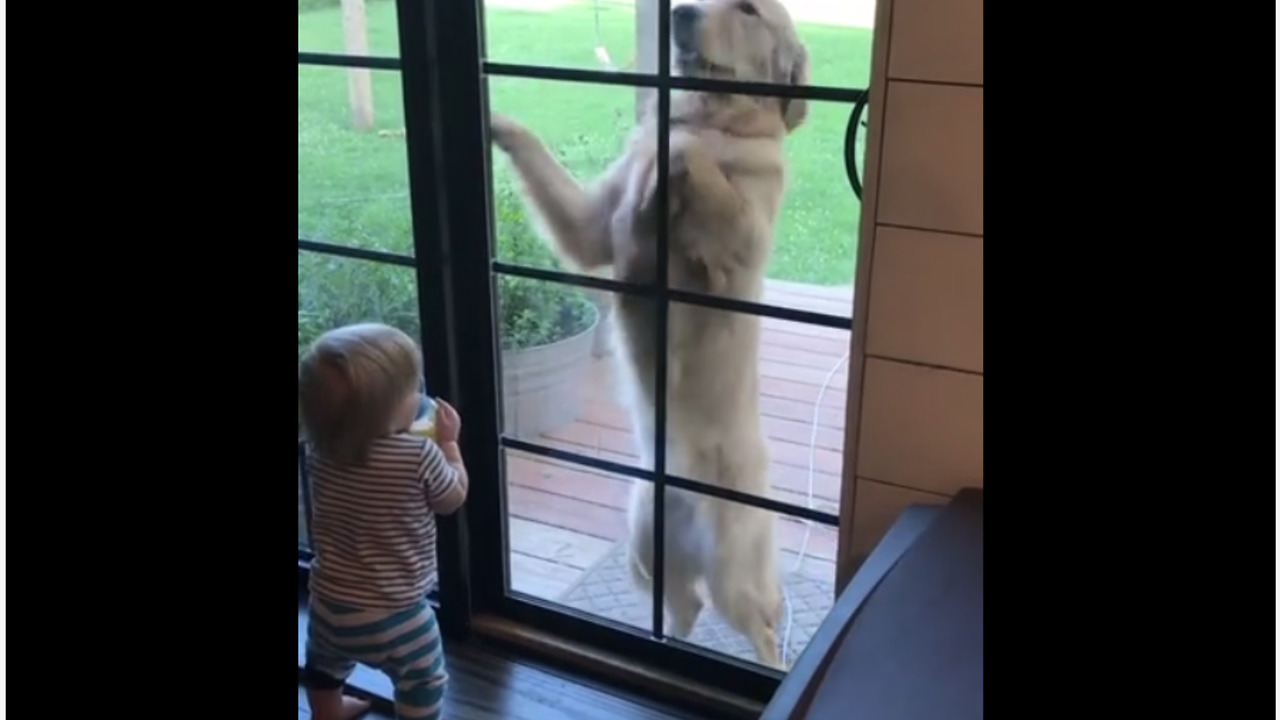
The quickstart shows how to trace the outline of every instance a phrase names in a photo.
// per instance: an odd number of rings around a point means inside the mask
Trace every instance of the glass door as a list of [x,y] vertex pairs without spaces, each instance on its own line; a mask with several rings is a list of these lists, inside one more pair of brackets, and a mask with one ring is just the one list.
[[[446,242],[449,230],[442,160],[430,22],[422,3],[376,0],[299,0],[299,150],[298,226],[299,356],[321,332],[350,323],[373,321],[390,324],[418,339],[423,350],[425,386],[429,393],[452,399],[459,398],[455,353],[456,314],[453,310],[451,268]],[[465,516],[438,517],[439,587],[432,593],[444,631],[455,636],[464,632],[471,609],[465,572]],[[299,437],[299,580],[306,581],[311,557],[308,523],[311,492],[305,471],[305,448]]]
[[[448,632],[461,634],[478,615],[503,617],[766,701],[781,674],[761,662],[760,643],[711,592],[705,575],[673,588],[663,572],[636,583],[630,560],[638,550],[653,568],[691,551],[685,544],[703,519],[680,513],[706,499],[735,507],[723,517],[751,517],[756,530],[722,529],[716,540],[765,541],[756,557],[776,582],[770,636],[779,666],[792,663],[832,604],[841,511],[845,408],[860,190],[857,179],[870,59],[872,4],[782,0],[806,50],[807,84],[672,77],[671,0],[465,0],[425,3],[408,0],[309,0],[299,17],[299,342],[306,327],[337,323],[341,312],[406,324],[423,338],[429,389],[453,401],[463,416],[462,448],[473,477],[467,509],[442,523],[441,617]],[[747,296],[689,290],[659,265],[658,276],[621,282],[607,272],[577,272],[551,252],[507,159],[489,146],[490,110],[528,127],[577,180],[590,183],[619,156],[646,103],[654,103],[659,126],[648,131],[658,159],[658,204],[671,171],[667,119],[675,94],[685,91],[783,99],[782,105],[808,111],[784,144],[789,176],[761,289]],[[650,308],[655,362],[641,380],[660,388],[681,380],[669,331],[697,313],[718,313],[716,324],[759,328],[749,350],[720,359],[753,386],[745,397],[768,456],[750,467],[763,484],[752,491],[713,472],[689,472],[689,434],[699,429],[685,403],[676,408],[662,391],[646,406],[626,394],[629,355],[611,340],[624,306]],[[700,5],[727,7],[770,32],[781,31],[771,6],[708,0]],[[661,257],[672,246],[669,228],[659,222],[651,237]],[[305,479],[300,477],[300,567],[305,559]],[[629,542],[635,522],[649,526],[652,541],[641,548]],[[635,488],[648,488],[641,513],[628,517]],[[669,613],[666,605],[700,608],[692,622]]]
[[[459,125],[445,152],[456,155],[448,177],[472,232],[453,235],[458,297],[470,343],[458,349],[469,411],[482,417],[476,449],[497,483],[473,486],[469,510],[473,601],[476,607],[766,701],[781,673],[763,664],[759,629],[743,632],[742,610],[717,603],[704,574],[672,589],[664,572],[636,581],[631,558],[641,554],[653,568],[690,551],[688,528],[706,519],[682,514],[706,497],[752,510],[721,512],[723,518],[752,518],[763,545],[757,562],[776,578],[777,611],[765,634],[783,668],[793,662],[831,606],[835,595],[847,379],[860,188],[857,177],[871,53],[871,4],[834,10],[826,3],[784,0],[807,53],[807,85],[671,77],[671,3],[646,0],[548,3],[521,0],[434,3],[442,63],[456,92],[441,100]],[[663,183],[669,174],[667,120],[675,90],[760,96],[781,96],[805,118],[784,143],[790,176],[761,293],[749,298],[673,289],[668,277],[621,283],[607,272],[578,272],[552,252],[507,156],[489,146],[489,113],[500,113],[530,130],[580,183],[591,183],[620,155],[647,102],[655,103],[660,128],[650,131]],[[634,402],[627,376],[632,357],[612,340],[623,305],[651,307],[656,364],[640,382],[664,387],[677,372],[666,361],[679,355],[667,331],[695,314],[711,313],[712,325],[759,326],[757,345],[724,363],[745,363],[752,396],[739,405],[754,413],[769,457],[751,470],[767,485],[751,493],[713,471],[684,477],[693,418],[659,391],[652,406]],[[628,517],[633,492],[650,487],[640,518]],[[719,3],[746,17],[772,11],[745,3]],[[636,522],[652,528],[646,548],[630,542]],[[653,238],[662,257],[672,241],[661,225]],[[475,36],[482,62],[467,56]],[[667,606],[686,608],[686,618],[674,617]],[[482,226],[476,208],[488,209]]]

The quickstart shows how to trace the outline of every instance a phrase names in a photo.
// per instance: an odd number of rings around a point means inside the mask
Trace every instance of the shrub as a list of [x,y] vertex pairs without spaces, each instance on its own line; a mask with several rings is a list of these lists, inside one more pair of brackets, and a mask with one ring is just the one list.
[[298,348],[299,358],[316,338],[325,331],[347,324],[372,321],[385,323],[401,329],[415,338],[421,337],[414,271],[410,268],[299,251],[298,260]]
[[[415,276],[411,268],[331,256],[299,252],[298,357],[323,331],[347,324],[372,321],[387,323],[417,338],[421,337]],[[497,280],[498,328],[503,350],[515,350],[557,342],[587,330],[595,319],[597,310],[580,289],[566,285],[500,274]],[[506,262],[543,267],[551,266],[551,254],[525,218],[518,197],[510,186],[502,183],[495,191],[495,213],[498,229],[497,256]]]

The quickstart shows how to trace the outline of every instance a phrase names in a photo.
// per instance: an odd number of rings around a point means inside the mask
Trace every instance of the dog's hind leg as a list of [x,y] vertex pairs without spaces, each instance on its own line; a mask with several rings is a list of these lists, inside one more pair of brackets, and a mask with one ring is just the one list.
[[[776,569],[775,518],[771,511],[718,499],[709,501],[708,509],[713,519],[715,546],[707,571],[707,581],[714,606],[733,628],[749,639],[760,663],[782,669],[778,643],[778,628],[782,618],[783,602],[779,576]],[[760,441],[740,444],[733,453],[721,453],[718,457],[715,478],[718,484],[746,488],[767,488],[768,459],[764,444]]]
[[651,591],[654,565],[652,507],[653,509],[651,485],[633,479],[628,512],[628,567],[634,584],[643,591]]
[[[696,582],[702,575],[696,554],[686,547],[689,539],[682,536],[681,518],[670,516],[682,514],[680,507],[668,510],[668,522],[665,532],[666,538],[664,588],[664,605],[672,620],[669,635],[684,639],[690,634],[703,608],[703,603],[696,590]],[[628,555],[628,565],[633,581],[640,589],[652,593],[655,565],[654,558],[653,487],[645,483],[634,486],[629,514],[630,532]],[[668,490],[668,502],[674,504],[672,494]]]
[[757,574],[747,571],[732,577],[733,572],[724,572],[728,568],[715,567],[707,579],[714,606],[725,618],[729,625],[749,639],[760,663],[784,670],[778,647],[778,628],[783,608],[780,587],[775,583],[769,583],[769,574]]
[[677,558],[668,558],[664,585],[665,605],[672,618],[669,634],[679,639],[686,639],[690,634],[703,608],[703,603],[696,590],[696,582],[699,576],[696,572],[692,572]]
[[[668,561],[664,585],[664,604],[673,621],[667,634],[681,639],[688,638],[703,608],[703,602],[696,591],[697,575],[689,572],[678,563]],[[652,546],[643,544],[642,538],[634,538],[629,551],[628,563],[634,583],[641,589],[653,593],[652,575]]]

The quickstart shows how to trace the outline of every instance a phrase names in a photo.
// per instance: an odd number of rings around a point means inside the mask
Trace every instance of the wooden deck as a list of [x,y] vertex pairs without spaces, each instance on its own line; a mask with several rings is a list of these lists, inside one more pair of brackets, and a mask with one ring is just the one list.
[[[848,369],[840,362],[849,349],[850,332],[765,318],[763,324],[761,363],[763,424],[770,443],[774,498],[801,506],[809,505],[810,451],[816,403],[825,380],[831,375],[818,409],[812,480],[813,508],[838,513]],[[558,598],[626,534],[625,509],[631,479],[517,452],[509,452],[506,459],[512,589],[547,599]],[[582,414],[575,423],[528,440],[629,465],[639,464],[626,410],[614,399],[613,358],[607,356],[594,362]],[[769,281],[764,303],[850,317],[852,301],[852,287],[820,287]],[[837,534],[833,528],[813,526],[802,572],[833,582]],[[804,539],[806,523],[780,517],[778,533],[786,570],[791,570]]]

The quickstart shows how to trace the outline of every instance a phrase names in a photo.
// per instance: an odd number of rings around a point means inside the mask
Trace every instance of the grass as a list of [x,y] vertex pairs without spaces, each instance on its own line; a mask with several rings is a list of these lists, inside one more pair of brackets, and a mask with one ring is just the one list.
[[[299,66],[299,233],[303,236],[399,252],[412,252],[399,73],[373,71],[375,129],[358,134],[350,125],[345,69]],[[828,285],[852,283],[859,207],[846,178],[843,161],[844,134],[850,107],[839,103],[811,103],[809,122],[787,141],[791,178],[769,274],[772,278]],[[601,171],[617,153],[633,122],[634,89],[494,77],[490,81],[490,107],[520,120],[542,136],[576,175],[585,179]],[[599,69],[594,50],[597,40],[591,4],[571,4],[547,12],[491,7],[485,13],[487,56],[500,61]],[[799,32],[811,51],[814,84],[865,88],[869,74],[871,31],[861,28],[800,25]],[[318,0],[299,0],[299,50],[342,52],[341,13],[337,7],[304,8]],[[627,64],[634,55],[634,8],[605,2],[600,11],[600,37],[616,64]],[[368,0],[367,23],[371,54],[398,54],[393,2]],[[509,171],[504,162],[495,162],[496,183],[510,183]]]

